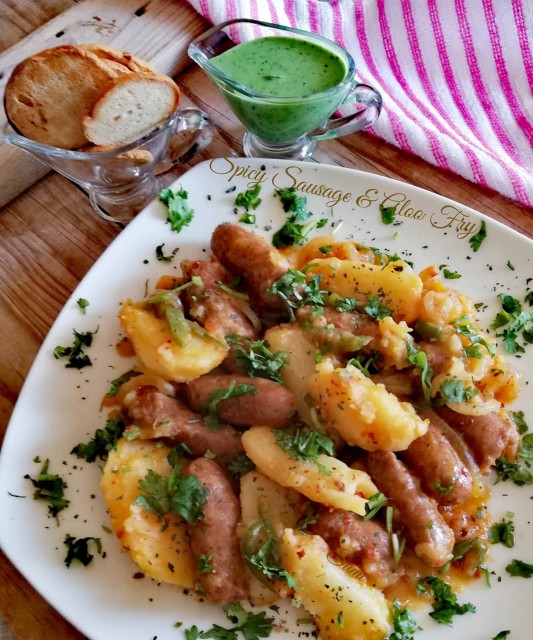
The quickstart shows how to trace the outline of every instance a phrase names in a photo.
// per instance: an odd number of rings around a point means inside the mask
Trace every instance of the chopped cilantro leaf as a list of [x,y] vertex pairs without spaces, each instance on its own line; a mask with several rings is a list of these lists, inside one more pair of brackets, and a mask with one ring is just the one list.
[[288,354],[282,351],[273,352],[269,349],[265,340],[259,340],[248,343],[246,347],[240,347],[236,349],[235,354],[236,359],[249,377],[259,377],[269,379],[276,382],[282,383],[280,371],[287,364]]
[[509,479],[515,484],[519,486],[529,485],[533,484],[533,476],[529,470],[522,464],[518,462],[512,462],[503,456],[499,456],[495,462],[495,468],[497,476],[495,483]]
[[86,311],[86,309],[89,305],[89,301],[83,298],[79,298],[77,301],[77,303],[82,313],[85,315]]
[[238,384],[233,380],[228,388],[224,388],[214,389],[210,394],[204,408],[204,421],[206,426],[213,431],[219,429],[218,410],[218,404],[223,401],[230,398],[237,397],[247,394],[256,395],[259,391],[254,385]]
[[198,570],[200,574],[214,573],[214,570],[211,564],[212,559],[211,555],[207,556],[205,554],[201,554],[198,558]]
[[502,310],[498,312],[494,320],[491,324],[491,329],[499,329],[504,327],[503,332],[498,334],[498,337],[503,337],[504,346],[507,352],[513,354],[525,353],[525,348],[516,341],[521,334],[526,343],[530,344],[533,340],[533,334],[532,330],[533,322],[533,314],[522,310],[522,306],[519,300],[509,295],[502,295],[498,296],[502,306]]
[[243,214],[239,220],[241,222],[247,224],[255,224],[256,222],[256,215],[252,214],[247,211]]
[[413,634],[420,628],[409,610],[401,608],[395,599],[392,606],[392,619],[393,631],[387,639],[388,640],[413,640]]
[[182,189],[174,193],[169,187],[160,192],[159,198],[167,207],[167,221],[170,225],[172,230],[179,233],[183,228],[191,223],[194,215],[194,210],[189,206],[187,201],[188,197],[188,192]]
[[33,496],[35,500],[41,500],[49,503],[48,507],[49,515],[55,517],[64,509],[69,505],[70,501],[64,497],[64,490],[67,486],[63,479],[58,475],[49,473],[49,459],[46,459],[36,479],[31,478],[29,475],[24,476],[31,481],[35,489]]
[[469,239],[469,243],[473,251],[477,252],[480,247],[482,243],[486,238],[487,234],[485,221],[482,220],[481,222],[479,231]]
[[102,551],[101,539],[96,537],[75,538],[69,534],[65,535],[64,543],[67,548],[67,554],[64,560],[67,567],[70,567],[72,562],[76,560],[87,566],[92,560],[95,555],[89,552],[89,543],[93,542],[99,555]]
[[54,358],[58,359],[69,358],[65,368],[74,368],[79,369],[92,365],[90,358],[84,351],[84,347],[91,347],[93,336],[97,333],[98,329],[93,332],[79,332],[74,329],[73,331],[74,337],[73,345],[65,347],[57,345],[53,352]]
[[524,418],[524,411],[517,411],[515,412],[511,412],[510,415],[516,426],[519,434],[525,434],[528,430],[528,426]]
[[489,530],[488,539],[492,544],[500,543],[509,548],[514,547],[514,533],[515,529],[512,521],[503,519],[502,522],[493,524]]
[[[284,569],[280,565],[281,560],[279,546],[280,542],[279,538],[272,530],[262,523],[258,522],[248,528],[244,535],[243,542],[244,557],[250,569],[259,579],[264,581],[265,577],[270,580],[280,580],[286,582],[289,587],[294,588],[297,586],[293,577]],[[253,549],[253,543],[261,536],[262,541],[266,536],[266,541],[257,549]]]
[[431,381],[432,373],[426,353],[422,350],[417,350],[415,346],[408,340],[406,341],[407,353],[407,363],[421,370],[421,376],[420,376],[425,402],[429,405],[431,390]]
[[379,320],[392,315],[391,309],[381,304],[379,298],[372,294],[368,296],[368,302],[364,309],[367,314],[371,317]]
[[397,205],[386,207],[380,204],[379,209],[381,216],[382,222],[387,225],[393,224],[395,218]]
[[243,453],[234,456],[228,464],[227,467],[228,471],[233,475],[239,477],[255,469],[255,465],[250,458],[249,458]]
[[429,615],[438,622],[442,624],[451,625],[453,616],[458,615],[463,615],[469,612],[476,612],[476,607],[470,603],[459,604],[456,596],[448,584],[436,576],[429,576],[418,581],[417,586],[421,592],[425,592],[427,584],[430,588],[434,600],[432,604],[433,611]]
[[529,433],[524,435],[521,441],[519,450],[518,455],[522,458],[529,460],[533,460],[533,433]]
[[133,369],[132,369],[119,376],[111,381],[109,390],[106,392],[106,396],[111,398],[116,396],[121,386],[126,382],[132,378],[137,376],[142,373]]
[[239,603],[233,603],[228,606],[227,613],[227,617],[235,626],[228,628],[215,624],[212,628],[202,632],[194,625],[190,628],[184,630],[185,640],[195,640],[211,638],[215,640],[238,640],[240,634],[246,640],[257,640],[268,637],[271,633],[273,620],[266,617],[266,612],[253,613],[245,611]]
[[307,220],[311,215],[307,208],[307,198],[304,196],[299,196],[295,188],[291,187],[292,188],[278,189],[275,192],[275,196],[280,197],[284,212],[292,212],[297,219],[301,221]]
[[437,405],[467,402],[478,394],[479,392],[477,388],[473,386],[465,387],[465,384],[463,380],[452,378],[446,378],[441,384],[439,390],[441,395],[433,401]]
[[328,436],[313,430],[306,426],[301,426],[291,430],[273,430],[278,445],[294,459],[311,461],[320,466],[318,462],[318,456],[322,454],[330,455],[334,455],[334,443]]
[[161,243],[163,244],[157,246],[155,250],[156,258],[158,261],[165,262],[171,262],[174,256],[172,254],[168,255],[164,255],[163,251],[164,243]]
[[123,421],[120,419],[108,419],[103,429],[97,429],[92,439],[86,443],[80,443],[71,450],[71,453],[85,460],[90,463],[95,461],[97,457],[102,460],[106,460],[110,451],[115,447],[118,441],[123,435],[125,426]]
[[501,631],[491,640],[506,640],[511,632],[510,630],[503,630],[505,631]]
[[262,200],[258,197],[261,190],[261,185],[256,183],[256,186],[241,193],[236,196],[235,205],[245,207],[246,211],[249,211],[249,209],[255,210],[261,204]]
[[439,267],[442,271],[443,275],[445,279],[457,279],[461,278],[461,274],[455,271],[448,269],[446,265],[440,265],[440,267]]
[[511,563],[506,566],[506,570],[511,576],[516,577],[529,578],[533,577],[533,564],[529,564],[517,559],[513,559]]
[[306,305],[317,307],[323,307],[325,298],[329,295],[326,291],[320,289],[321,275],[315,276],[307,282],[306,276],[303,272],[292,269],[290,269],[284,274],[269,287],[269,292],[279,296],[285,303],[293,316],[292,308],[300,308]]
[[319,220],[311,220],[311,213],[307,208],[307,198],[304,196],[299,196],[295,188],[291,187],[286,189],[277,189],[274,195],[280,198],[284,211],[291,214],[283,225],[273,236],[272,243],[276,248],[286,247],[303,244],[307,239],[309,234],[315,227],[320,228],[327,224],[327,219],[323,218]]

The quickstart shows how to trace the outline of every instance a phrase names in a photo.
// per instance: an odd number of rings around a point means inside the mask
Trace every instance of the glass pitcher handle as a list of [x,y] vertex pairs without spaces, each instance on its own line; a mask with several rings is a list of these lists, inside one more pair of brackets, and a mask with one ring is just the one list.
[[329,118],[322,126],[318,128],[309,135],[310,140],[323,140],[330,139],[346,135],[360,130],[375,122],[381,112],[382,100],[381,95],[373,88],[365,84],[358,83],[354,86],[341,106],[352,104],[357,105],[363,105],[363,108],[355,113],[339,118]]
[[193,107],[189,108],[180,109],[172,129],[172,135],[166,157],[157,168],[156,175],[160,175],[176,166],[187,162],[204,149],[211,143],[214,132],[214,128],[208,116],[202,111]]

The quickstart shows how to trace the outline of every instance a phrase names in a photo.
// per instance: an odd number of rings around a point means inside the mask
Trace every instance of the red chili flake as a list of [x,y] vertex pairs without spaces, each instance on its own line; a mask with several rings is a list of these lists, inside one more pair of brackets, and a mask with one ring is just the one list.
[[299,550],[296,555],[301,559],[302,558],[305,556],[305,551],[303,550]]

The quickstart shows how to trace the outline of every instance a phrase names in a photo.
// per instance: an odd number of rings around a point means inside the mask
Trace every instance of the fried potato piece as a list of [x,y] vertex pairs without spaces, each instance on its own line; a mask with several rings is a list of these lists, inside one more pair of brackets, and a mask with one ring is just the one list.
[[391,626],[391,617],[390,606],[381,591],[355,578],[344,571],[342,566],[331,561],[329,557],[330,551],[328,545],[320,536],[303,534],[286,528],[281,541],[281,564],[295,579],[298,586],[296,594],[303,606],[313,617],[323,640],[351,640],[363,638],[367,640],[383,640],[388,636]]
[[345,368],[335,368],[331,361],[326,360],[317,366],[316,374],[308,380],[309,391],[328,429],[336,430],[348,444],[358,446],[368,451],[384,450],[389,451],[400,451],[406,449],[412,441],[426,433],[429,421],[420,419],[411,404],[399,400],[381,384],[376,384],[350,364]]
[[[119,317],[121,325],[133,344],[136,353],[142,364],[142,368],[167,380],[178,382],[186,382],[209,372],[221,363],[227,355],[228,349],[227,345],[208,334],[203,334],[190,330],[187,343],[183,346],[174,341],[166,322],[143,307],[143,303],[134,303],[130,301],[126,301],[120,310]],[[187,320],[189,328],[193,323]]]
[[116,448],[111,450],[101,478],[101,486],[111,519],[113,528],[124,550],[129,551],[132,558],[144,574],[158,581],[168,583],[191,589],[194,583],[193,570],[193,562],[184,520],[176,514],[167,514],[164,524],[155,514],[145,511],[143,507],[135,503],[136,496],[142,493],[138,487],[139,483],[150,469],[161,475],[170,475],[171,469],[166,458],[171,448],[158,446],[154,441],[128,441],[121,438]]
[[353,297],[367,304],[369,296],[376,296],[379,300],[381,305],[388,307],[392,312],[393,319],[397,322],[403,320],[410,324],[418,318],[423,288],[422,280],[406,262],[400,260],[390,262],[383,266],[361,261],[343,260],[336,258],[312,260],[306,269],[306,275],[311,278],[317,275],[321,276],[320,287],[333,293],[347,297]]
[[366,472],[352,469],[339,460],[331,456],[322,454],[317,456],[317,461],[301,460],[293,458],[277,444],[275,434],[269,427],[254,427],[243,434],[242,441],[246,453],[260,471],[283,486],[293,488],[313,501],[329,506],[364,515],[367,499],[378,491],[376,487]]

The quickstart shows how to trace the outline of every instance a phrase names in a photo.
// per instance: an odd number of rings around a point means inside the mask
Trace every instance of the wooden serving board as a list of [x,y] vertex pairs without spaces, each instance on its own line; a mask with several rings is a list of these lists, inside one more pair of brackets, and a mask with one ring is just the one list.
[[[0,54],[0,93],[3,97],[6,84],[14,68],[21,60],[44,49],[63,44],[97,43],[109,45],[132,53],[145,60],[160,72],[173,76],[179,73],[192,63],[187,54],[187,49],[191,40],[207,28],[208,23],[185,2],[176,0],[84,0],[54,18],[19,42]],[[20,194],[48,172],[48,167],[25,152],[8,144],[0,142],[0,208]],[[6,116],[2,105],[0,112],[0,130],[6,125]]]

